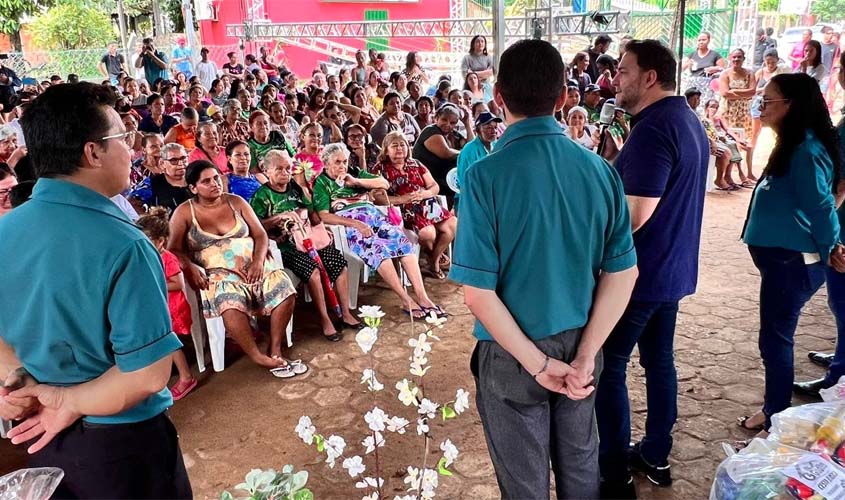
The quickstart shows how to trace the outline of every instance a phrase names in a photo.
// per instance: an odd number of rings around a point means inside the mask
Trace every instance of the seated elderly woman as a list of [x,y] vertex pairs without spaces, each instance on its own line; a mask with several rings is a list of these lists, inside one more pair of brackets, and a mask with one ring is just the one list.
[[596,148],[598,144],[598,138],[595,128],[587,124],[588,118],[588,113],[586,109],[580,106],[575,106],[568,111],[567,118],[567,123],[568,127],[565,133],[573,141],[590,150]]
[[[293,312],[296,292],[288,277],[270,256],[268,249],[268,236],[251,207],[240,197],[224,193],[220,173],[212,162],[201,160],[190,163],[186,178],[193,198],[178,207],[171,220],[171,235],[167,248],[177,256],[188,283],[196,290],[201,290],[203,312],[206,318],[222,316],[226,331],[255,363],[270,370],[276,377],[287,378],[306,371],[307,367],[299,361],[289,361],[282,357],[282,339]],[[269,354],[261,353],[253,337],[249,319],[252,314],[270,316],[270,339]]]
[[196,149],[189,154],[188,163],[198,160],[208,160],[215,164],[221,172],[225,174],[229,172],[229,168],[225,148],[219,144],[219,134],[217,125],[211,121],[200,122],[197,128],[196,145]]
[[[384,178],[362,171],[355,178],[347,172],[349,151],[344,144],[336,143],[325,147],[322,154],[324,169],[314,182],[313,195],[313,207],[325,223],[345,226],[349,248],[372,269],[376,270],[389,286],[399,297],[406,313],[416,318],[423,318],[429,311],[441,316],[446,312],[430,300],[424,287],[417,257],[413,252],[413,247],[400,228],[391,224],[387,218],[372,202],[371,191],[387,189],[390,185]],[[416,301],[407,294],[391,260],[398,257],[410,280],[416,296]]]
[[132,162],[130,173],[130,187],[134,187],[148,177],[165,172],[161,163],[161,159],[163,144],[163,138],[160,134],[154,133],[142,133],[141,143],[143,153],[142,157]]
[[[322,222],[312,207],[310,190],[307,185],[301,186],[296,182],[291,182],[293,162],[287,151],[273,150],[265,156],[265,168],[269,181],[257,190],[250,203],[271,238],[279,244],[286,268],[307,284],[316,309],[320,316],[324,336],[331,342],[340,341],[341,337],[328,312],[320,271],[316,262],[308,253],[297,248],[294,232],[299,230],[298,220],[302,222],[304,228],[310,222],[312,229]],[[341,252],[332,245],[330,239],[326,236],[323,248],[317,248],[317,252],[331,282],[334,283],[342,314],[342,327],[356,328],[361,325],[349,310],[349,292],[347,263]],[[323,228],[322,235],[327,236]]]
[[193,108],[187,107],[180,113],[180,123],[171,127],[164,138],[164,143],[177,143],[183,146],[188,153],[192,152],[196,146],[196,134],[199,121],[199,113]]
[[9,125],[2,125],[0,128],[0,163],[5,163],[14,171],[17,164],[27,153],[26,147],[18,145],[18,139],[16,129]]
[[295,153],[295,149],[281,132],[272,129],[270,117],[267,113],[261,110],[257,110],[250,113],[249,122],[251,133],[248,143],[252,159],[251,166],[253,169],[260,168],[266,153],[274,149],[286,150],[292,157]]
[[190,198],[191,194],[187,187],[185,177],[187,161],[187,153],[181,145],[175,143],[165,144],[162,150],[160,162],[163,167],[163,174],[153,174],[143,180],[132,189],[128,197],[129,201],[138,213],[145,213],[146,209],[155,206],[165,207],[170,211],[174,210],[181,204]]
[[223,104],[222,111],[224,121],[219,125],[220,143],[221,147],[225,147],[231,142],[238,140],[246,142],[250,136],[250,128],[246,120],[241,119],[242,109],[241,103],[235,99],[229,99]]
[[427,167],[440,188],[440,193],[446,196],[450,205],[453,203],[454,193],[448,186],[446,179],[447,173],[457,166],[457,158],[466,140],[456,134],[456,127],[461,116],[461,111],[456,105],[446,104],[437,109],[434,119],[434,123],[423,129],[417,142],[413,147],[413,157]]
[[388,191],[391,203],[401,206],[405,226],[417,232],[420,246],[428,253],[429,266],[423,274],[442,280],[447,277],[441,269],[441,259],[449,245],[454,239],[458,220],[438,200],[439,187],[426,167],[418,161],[411,158],[411,149],[401,132],[391,132],[385,137],[378,163],[374,167],[371,173],[383,176],[390,184]]

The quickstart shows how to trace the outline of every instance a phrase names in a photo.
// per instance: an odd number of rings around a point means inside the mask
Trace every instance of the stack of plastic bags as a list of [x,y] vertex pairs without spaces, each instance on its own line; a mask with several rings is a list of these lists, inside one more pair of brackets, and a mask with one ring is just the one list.
[[22,469],[0,477],[0,500],[45,500],[49,499],[59,484],[64,475],[63,470],[56,468],[49,467],[43,468]]
[[772,417],[772,425],[768,439],[755,439],[738,453],[725,449],[729,456],[719,465],[710,494],[710,500],[796,499],[801,500],[845,500],[845,376],[836,386],[821,393],[825,402],[792,407]]

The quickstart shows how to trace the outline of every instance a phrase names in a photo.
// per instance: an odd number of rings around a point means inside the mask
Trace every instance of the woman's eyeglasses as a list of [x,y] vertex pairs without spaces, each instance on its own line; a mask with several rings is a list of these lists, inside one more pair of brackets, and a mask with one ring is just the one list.
[[186,163],[188,158],[186,156],[182,156],[180,157],[166,158],[164,160],[175,166],[178,165]]
[[778,102],[787,102],[790,100],[785,98],[777,99],[769,99],[763,98],[760,103],[759,108],[761,110],[765,109],[766,107],[769,103]]

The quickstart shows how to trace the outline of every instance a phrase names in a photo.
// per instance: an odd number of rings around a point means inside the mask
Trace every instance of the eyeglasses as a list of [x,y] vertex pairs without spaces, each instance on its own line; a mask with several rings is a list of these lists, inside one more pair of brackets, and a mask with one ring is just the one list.
[[186,163],[188,158],[185,156],[180,156],[182,157],[166,158],[164,160],[169,162],[172,165],[177,165]]
[[759,108],[761,110],[765,109],[765,108],[769,103],[778,102],[787,102],[791,100],[789,99],[784,98],[778,99],[769,99],[763,98],[760,103]]
[[106,141],[112,139],[122,139],[120,140],[129,139],[134,139],[136,132],[134,131],[128,131],[123,133],[106,136],[96,140],[93,142],[97,142]]

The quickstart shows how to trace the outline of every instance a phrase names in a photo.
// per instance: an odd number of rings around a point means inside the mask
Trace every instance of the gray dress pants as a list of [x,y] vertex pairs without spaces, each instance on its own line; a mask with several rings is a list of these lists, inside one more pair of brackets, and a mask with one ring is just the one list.
[[[516,500],[548,499],[550,490],[549,463],[555,475],[557,499],[593,499],[599,496],[598,439],[594,409],[594,393],[584,400],[574,401],[561,394],[551,392],[539,385],[514,357],[493,341],[478,341],[472,356],[471,367],[476,383],[476,400],[488,447],[503,499]],[[534,342],[541,351],[553,358],[568,362],[574,360],[581,337],[581,329],[574,329]],[[602,366],[602,357],[600,352],[596,357],[594,379],[598,380]]]

